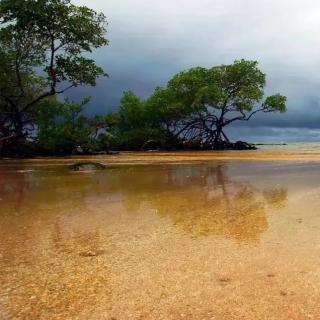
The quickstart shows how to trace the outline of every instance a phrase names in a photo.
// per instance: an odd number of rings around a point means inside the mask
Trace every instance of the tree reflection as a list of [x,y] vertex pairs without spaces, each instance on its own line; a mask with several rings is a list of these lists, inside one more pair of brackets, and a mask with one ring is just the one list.
[[153,175],[152,185],[149,189],[150,178],[144,179],[144,175],[139,177],[139,189],[132,193],[127,191],[127,202],[128,208],[136,208],[142,206],[155,210],[160,216],[170,218],[177,228],[193,236],[219,235],[245,242],[253,242],[259,240],[260,235],[269,228],[266,213],[267,205],[276,208],[282,208],[286,206],[287,200],[287,190],[283,188],[257,189],[250,182],[239,182],[232,179],[227,172],[227,166],[222,165],[214,166],[177,166],[166,171],[158,172],[157,179]]
[[[287,205],[287,190],[283,188],[258,188],[254,181],[250,182],[243,178],[239,179],[230,174],[228,165],[202,164],[198,165],[181,165],[130,167],[117,168],[94,174],[71,173],[67,171],[36,171],[28,173],[13,173],[0,172],[0,195],[1,199],[0,225],[1,229],[0,244],[0,280],[3,290],[10,289],[7,308],[11,318],[52,318],[53,311],[61,318],[71,318],[76,316],[89,305],[94,306],[110,295],[109,287],[112,271],[109,266],[113,251],[117,253],[119,241],[125,241],[149,220],[147,215],[157,212],[154,216],[157,221],[164,221],[163,228],[174,226],[174,236],[182,233],[192,237],[216,236],[222,238],[229,238],[241,243],[255,243],[268,228],[267,211],[270,207],[274,211]],[[125,220],[113,228],[112,223],[120,221],[122,213],[133,219]],[[122,228],[127,221],[139,221],[136,225],[123,230]],[[113,235],[123,231],[124,235],[113,244]],[[142,233],[153,232],[155,228],[151,225]],[[111,220],[112,208],[117,210]]]
[[[259,188],[254,181],[250,182],[243,178],[239,179],[228,173],[228,164],[199,164],[197,165],[138,166],[129,166],[107,170],[103,173],[85,174],[77,174],[63,171],[41,172],[35,172],[28,174],[21,174],[14,179],[7,177],[8,184],[4,183],[0,184],[1,196],[3,200],[0,204],[7,214],[20,213],[17,218],[20,224],[30,225],[42,214],[42,219],[48,223],[50,219],[55,220],[57,215],[70,212],[94,211],[98,202],[101,210],[112,201],[116,201],[125,205],[123,210],[130,214],[136,214],[142,207],[156,212],[162,217],[169,218],[178,229],[194,236],[220,235],[242,241],[257,241],[262,233],[268,228],[266,213],[267,208],[274,210],[284,208],[287,203],[287,189],[282,187],[272,188]],[[6,220],[12,224],[14,218]],[[6,219],[1,219],[4,224]]]
[[280,187],[280,188],[269,189],[264,191],[263,193],[264,197],[268,204],[275,208],[283,208],[286,206],[288,199],[287,189],[283,188]]

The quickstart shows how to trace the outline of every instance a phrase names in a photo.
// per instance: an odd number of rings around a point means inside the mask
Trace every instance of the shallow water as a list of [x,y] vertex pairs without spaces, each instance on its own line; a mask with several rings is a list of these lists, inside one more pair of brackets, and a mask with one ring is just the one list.
[[9,162],[0,164],[0,319],[238,319],[320,319],[320,162],[294,161],[204,161],[197,163],[138,165],[111,165],[106,171],[86,172],[71,172],[57,160],[50,165],[46,162]]

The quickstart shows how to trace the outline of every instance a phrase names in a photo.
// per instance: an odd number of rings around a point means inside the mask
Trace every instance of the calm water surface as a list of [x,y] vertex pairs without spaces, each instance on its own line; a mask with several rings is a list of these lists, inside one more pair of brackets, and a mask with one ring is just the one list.
[[71,172],[62,165],[0,164],[0,319],[226,319],[294,319],[299,320],[320,318],[320,162],[274,161],[233,161],[211,161],[194,164],[138,165],[112,166],[105,171],[93,172]]

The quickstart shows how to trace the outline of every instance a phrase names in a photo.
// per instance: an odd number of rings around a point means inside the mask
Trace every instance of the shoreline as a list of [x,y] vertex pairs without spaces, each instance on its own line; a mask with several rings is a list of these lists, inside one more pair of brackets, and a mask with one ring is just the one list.
[[320,152],[310,151],[284,151],[282,150],[276,151],[256,150],[248,150],[244,151],[193,151],[155,152],[120,152],[119,154],[111,155],[94,155],[54,157],[38,157],[27,159],[20,159],[8,158],[0,159],[0,165],[17,164],[33,164],[56,165],[70,164],[75,162],[88,161],[94,161],[109,164],[127,165],[134,164],[144,164],[142,165],[153,164],[181,163],[216,161],[255,161],[277,161],[281,160],[288,161],[320,161]]

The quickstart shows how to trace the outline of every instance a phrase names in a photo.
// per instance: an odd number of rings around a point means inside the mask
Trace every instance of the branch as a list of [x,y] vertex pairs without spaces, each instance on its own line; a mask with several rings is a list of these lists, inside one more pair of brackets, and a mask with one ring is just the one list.
[[26,111],[31,107],[40,101],[46,98],[46,97],[54,95],[55,93],[50,92],[52,91],[47,91],[49,92],[46,92],[41,95],[31,102],[26,105],[21,111],[21,112],[25,112]]
[[22,113],[25,112],[31,107],[40,101],[50,96],[52,96],[56,94],[61,94],[73,87],[76,85],[74,84],[73,84],[60,91],[53,91],[55,92],[49,91],[44,93],[34,100],[26,105],[21,111]]
[[72,84],[64,89],[63,89],[59,91],[54,92],[57,94],[61,94],[65,92],[73,87],[77,86],[75,84],[74,82],[73,84]]
[[241,121],[249,121],[252,117],[254,115],[257,113],[265,110],[265,108],[261,108],[252,112],[251,114],[247,115],[241,110],[240,112],[242,115],[243,116],[236,117],[232,119],[228,120],[226,120],[223,124],[223,126],[225,126],[233,122],[238,120]]

